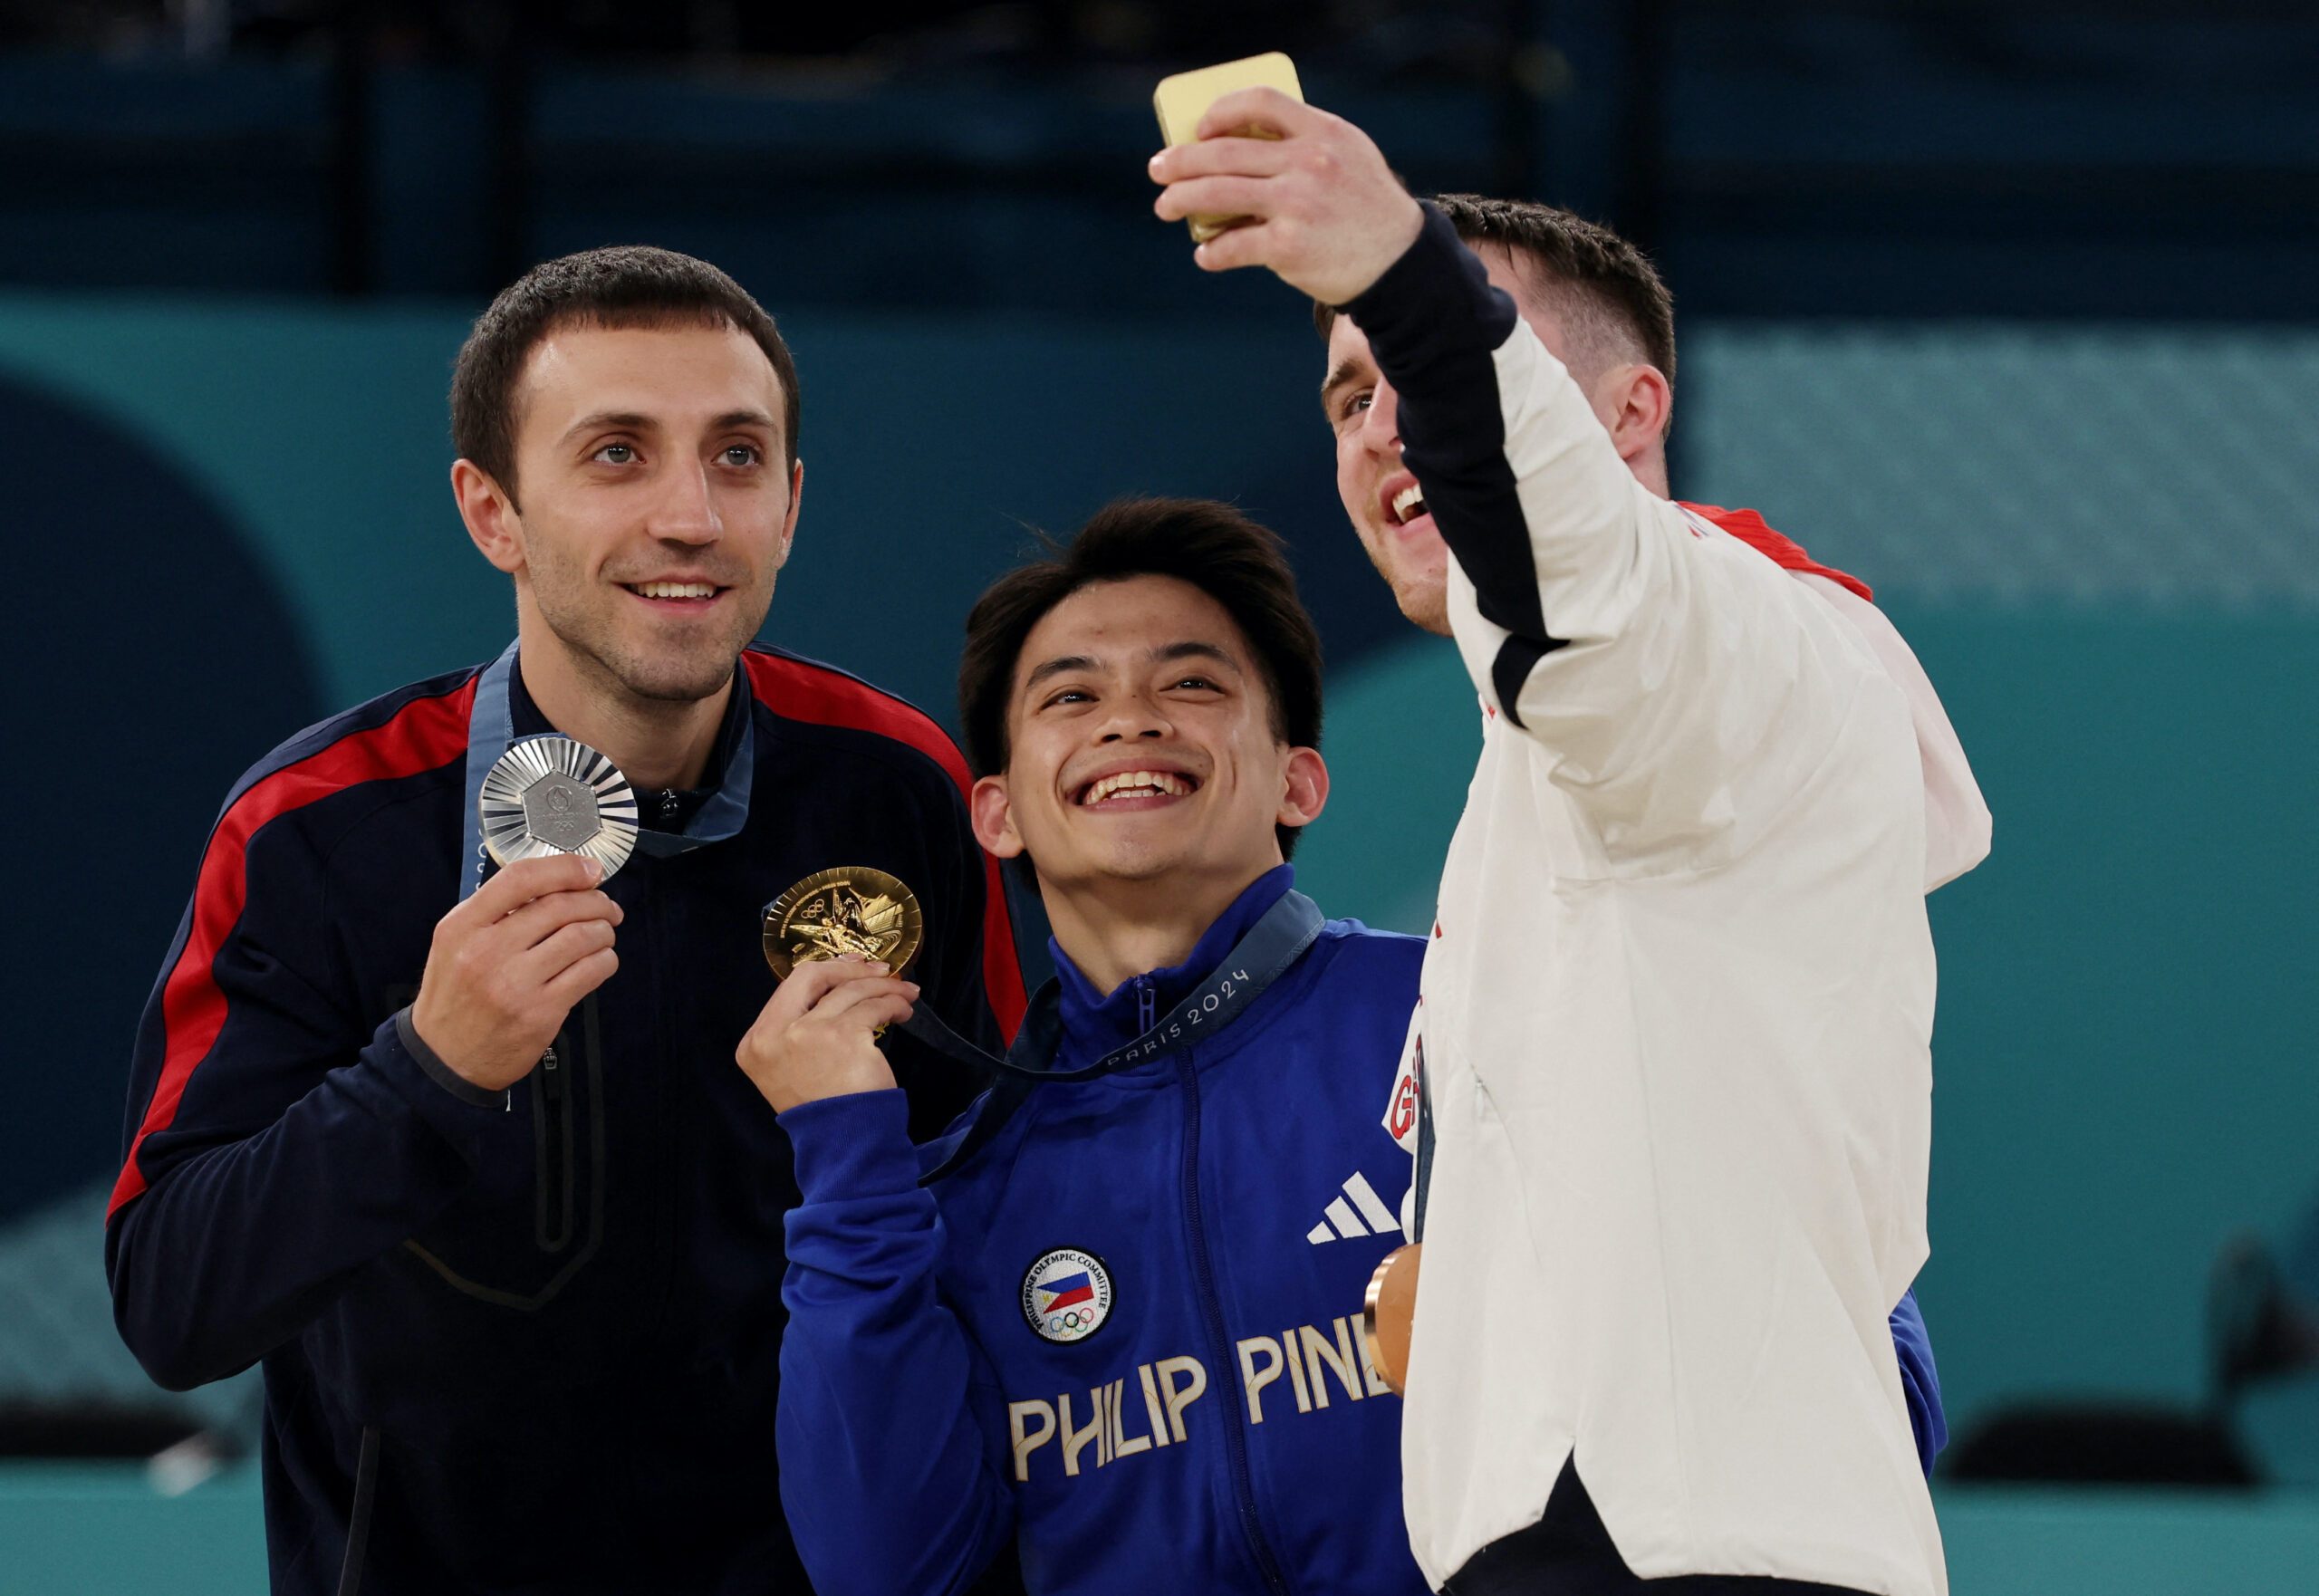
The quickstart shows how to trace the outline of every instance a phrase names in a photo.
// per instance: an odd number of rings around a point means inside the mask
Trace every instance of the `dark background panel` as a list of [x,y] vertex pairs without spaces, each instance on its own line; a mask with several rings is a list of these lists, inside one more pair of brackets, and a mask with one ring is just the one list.
[[88,1180],[120,1159],[130,1037],[188,894],[217,807],[237,775],[284,734],[324,714],[303,629],[284,606],[274,578],[202,486],[121,426],[50,393],[0,376],[0,436],[9,439],[8,511],[18,594],[5,637],[19,804],[0,865],[12,887],[9,972],[14,1061],[6,1086],[6,1156],[0,1159],[0,1222]]
[[2006,315],[2285,320],[2318,315],[2319,12],[2285,0],[1458,0],[1241,5],[1101,0],[806,10],[693,0],[657,7],[366,2],[19,5],[0,62],[0,282],[481,298],[544,254],[643,236],[709,254],[784,307],[1003,308],[1140,317],[1270,316],[1270,301],[1248,284],[1204,285],[1163,264],[1121,264],[1150,230],[1140,161],[1156,141],[1149,91],[1160,73],[1272,47],[1296,56],[1311,97],[1368,127],[1414,186],[1530,193],[1608,219],[1664,256],[1692,313],[1713,315]]

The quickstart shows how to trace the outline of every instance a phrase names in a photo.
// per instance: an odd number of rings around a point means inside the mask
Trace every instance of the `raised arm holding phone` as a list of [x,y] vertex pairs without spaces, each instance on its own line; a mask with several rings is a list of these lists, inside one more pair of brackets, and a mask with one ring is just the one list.
[[1453,635],[1482,704],[1483,754],[1444,875],[1413,1053],[1429,1110],[1424,1271],[1416,1295],[1402,1452],[1410,1534],[1428,1582],[1458,1592],[1820,1589],[1929,1596],[1947,1586],[1912,1413],[1922,1395],[1894,1309],[1924,1258],[1933,962],[1922,898],[1986,852],[1988,817],[1930,685],[1861,584],[1817,564],[1753,514],[1669,500],[1663,443],[1672,407],[1673,318],[1656,272],[1617,236],[1543,206],[1460,198],[1420,206],[1357,127],[1260,88],[1219,99],[1190,142],[1153,158],[1158,216],[1246,218],[1196,249],[1203,269],[1268,268],[1320,303],[1330,342],[1323,399],[1336,441],[1340,494],[1364,548],[1416,624]]

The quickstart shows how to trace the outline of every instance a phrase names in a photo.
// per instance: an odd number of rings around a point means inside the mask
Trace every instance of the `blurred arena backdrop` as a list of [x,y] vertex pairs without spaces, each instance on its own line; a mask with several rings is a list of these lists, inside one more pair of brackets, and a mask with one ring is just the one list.
[[1222,495],[1287,534],[1329,649],[1333,803],[1298,860],[1302,882],[1333,912],[1419,930],[1477,739],[1452,651],[1401,627],[1341,519],[1304,308],[1270,279],[1209,280],[1149,211],[1150,86],[1163,72],[1274,47],[1297,54],[1311,98],[1367,126],[1415,186],[1535,194],[1611,220],[1657,253],[1682,313],[1675,477],[1684,496],[1759,507],[1823,557],[1871,580],[1938,682],[1997,817],[1992,860],[1932,901],[1942,966],[1930,1262],[1920,1282],[1956,1437],[1937,1486],[1958,1592],[2319,1591],[2319,23],[2307,5],[1828,0],[1042,1],[816,7],[203,0],[0,8],[0,420],[15,620],[5,632],[17,819],[7,828],[9,1034],[0,1165],[0,1592],[254,1590],[263,1579],[250,1376],[180,1399],[150,1389],[113,1335],[100,1258],[101,1204],[119,1157],[127,1046],[217,804],[237,772],[293,730],[365,695],[496,651],[511,628],[506,585],[470,551],[447,494],[446,377],[468,319],[529,263],[601,242],[658,242],[724,264],[780,317],[803,369],[805,514],[766,635],[863,673],[950,721],[954,648],[967,604],[1031,540],[1128,491]]

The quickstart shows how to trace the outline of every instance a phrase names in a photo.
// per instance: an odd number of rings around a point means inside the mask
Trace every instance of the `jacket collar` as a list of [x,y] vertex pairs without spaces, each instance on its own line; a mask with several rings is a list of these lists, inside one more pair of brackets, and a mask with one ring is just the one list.
[[[639,824],[656,831],[681,831],[706,803],[726,785],[753,700],[747,671],[736,662],[732,691],[707,769],[705,784],[695,789],[638,791]],[[508,678],[508,703],[512,729],[516,739],[560,732],[536,706],[524,681],[519,656],[516,668]]]
[[1198,986],[1231,951],[1237,942],[1294,885],[1293,867],[1284,863],[1260,876],[1207,928],[1184,963],[1136,976],[1107,995],[1099,992],[1051,937],[1049,945],[1056,975],[1062,1039],[1057,1062],[1064,1067],[1101,1056],[1134,1040]]

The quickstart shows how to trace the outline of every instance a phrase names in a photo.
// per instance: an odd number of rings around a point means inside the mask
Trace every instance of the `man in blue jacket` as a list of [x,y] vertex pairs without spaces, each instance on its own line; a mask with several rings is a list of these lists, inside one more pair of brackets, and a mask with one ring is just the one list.
[[[1285,855],[1326,801],[1318,644],[1275,536],[1219,504],[1142,500],[1101,513],[1061,555],[1004,578],[972,613],[961,687],[977,837],[1001,858],[1029,857],[1054,928],[1057,981],[1033,1004],[1006,1076],[948,1139],[917,1150],[875,1038],[880,1026],[914,1024],[920,985],[872,963],[806,965],[783,985],[738,1054],[793,1139],[803,1200],[790,1214],[779,1435],[783,1497],[804,1562],[823,1592],[914,1596],[959,1591],[1012,1540],[1033,1592],[1319,1591],[1414,1596],[1424,1590],[1400,1511],[1399,1408],[1362,1354],[1358,1317],[1364,1282],[1400,1234],[1395,1211],[1410,1165],[1377,1116],[1407,1034],[1424,944],[1322,916],[1293,889]],[[1906,1357],[1921,1346],[1912,1302],[1894,1315]]]
[[[258,764],[227,799],[135,1044],[127,1154],[109,1213],[106,1252],[120,1333],[157,1381],[178,1389],[265,1362],[265,1512],[276,1592],[749,1591],[797,1589],[803,1581],[778,1512],[772,1451],[782,1210],[794,1199],[786,1138],[726,1060],[768,996],[759,909],[799,880],[837,864],[880,867],[916,889],[934,943],[921,975],[929,1003],[969,1034],[996,1039],[1021,1001],[1004,905],[967,824],[964,762],[926,716],[838,671],[752,644],[797,524],[799,389],[788,351],[765,311],[715,267],[659,250],[617,248],[549,262],[505,292],[478,322],[454,377],[454,487],[472,539],[515,586],[519,637],[497,663],[403,687],[300,735]],[[478,839],[476,786],[510,743],[557,731],[610,755],[642,798],[638,853],[611,879],[569,853],[490,870]],[[972,1092],[953,1063],[897,1054],[918,1123],[936,1133]]]

